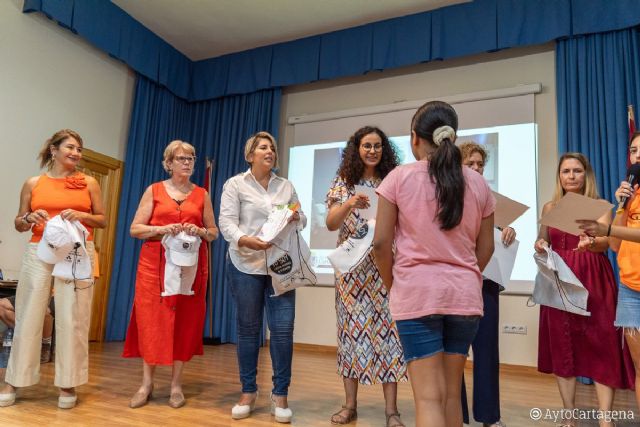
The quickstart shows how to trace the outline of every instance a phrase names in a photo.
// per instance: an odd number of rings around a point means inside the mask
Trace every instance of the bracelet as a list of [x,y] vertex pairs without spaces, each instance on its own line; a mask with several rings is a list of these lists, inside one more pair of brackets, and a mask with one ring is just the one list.
[[28,216],[33,212],[27,212],[21,217],[21,221],[26,224],[33,224],[28,220]]
[[611,233],[612,226],[611,222],[608,226],[608,228],[606,236],[609,237]]
[[205,232],[204,233],[204,238],[208,240],[210,234],[208,228],[204,227]]
[[596,238],[592,236],[589,236],[590,241],[589,248],[592,249],[595,247],[596,243]]

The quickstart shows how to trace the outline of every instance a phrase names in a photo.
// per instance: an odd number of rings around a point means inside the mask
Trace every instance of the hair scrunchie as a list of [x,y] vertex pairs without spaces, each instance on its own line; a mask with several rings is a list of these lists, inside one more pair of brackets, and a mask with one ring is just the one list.
[[437,128],[433,131],[432,136],[433,141],[436,146],[440,146],[441,142],[446,139],[448,139],[452,142],[455,140],[456,134],[455,130],[451,127],[446,125]]

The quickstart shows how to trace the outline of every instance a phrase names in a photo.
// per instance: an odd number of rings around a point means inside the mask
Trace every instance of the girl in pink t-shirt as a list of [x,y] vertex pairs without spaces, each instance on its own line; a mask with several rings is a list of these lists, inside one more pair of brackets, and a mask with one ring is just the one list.
[[[416,408],[416,425],[421,426],[463,425],[460,397],[463,370],[470,344],[475,336],[482,311],[482,272],[493,252],[493,215],[495,201],[482,175],[462,166],[461,152],[454,144],[458,122],[456,111],[447,103],[432,100],[419,108],[412,119],[411,148],[418,162],[398,167],[390,172],[377,189],[379,199],[374,244],[374,256],[385,285],[390,291],[390,311],[397,325],[412,386]],[[395,258],[392,248],[394,242],[396,247]]]

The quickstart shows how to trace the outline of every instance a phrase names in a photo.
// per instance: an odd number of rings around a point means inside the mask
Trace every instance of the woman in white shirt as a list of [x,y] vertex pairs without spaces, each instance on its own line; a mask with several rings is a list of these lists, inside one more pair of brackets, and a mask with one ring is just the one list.
[[[275,297],[266,263],[266,251],[271,245],[256,237],[274,206],[298,202],[298,198],[293,185],[287,180],[278,176],[272,171],[277,165],[276,140],[268,132],[259,132],[247,140],[244,152],[246,161],[250,164],[249,170],[231,178],[225,183],[221,201],[219,223],[222,234],[229,243],[229,251],[227,259],[227,270],[232,296],[237,306],[237,328],[238,332],[237,355],[243,394],[232,410],[232,418],[237,419],[249,417],[254,408],[257,397],[256,377],[263,315],[266,308],[267,321],[270,332],[270,350],[273,372],[273,382],[271,411],[277,422],[289,423],[293,414],[287,403],[288,388],[290,383],[293,342],[293,329],[295,313],[295,289]],[[306,226],[306,217],[297,213],[291,218]]]

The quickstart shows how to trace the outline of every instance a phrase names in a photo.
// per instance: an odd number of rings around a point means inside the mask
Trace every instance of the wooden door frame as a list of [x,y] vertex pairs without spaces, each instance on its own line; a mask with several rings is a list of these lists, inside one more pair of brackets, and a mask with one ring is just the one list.
[[102,342],[105,336],[110,284],[114,256],[116,232],[124,162],[86,148],[82,151],[82,160],[79,167],[91,170],[91,164],[95,164],[108,169],[109,193],[106,198],[103,192],[103,202],[108,225],[98,232],[104,233],[99,253],[99,259],[100,281],[104,287],[96,287],[93,294],[91,323],[89,335],[95,340]]

